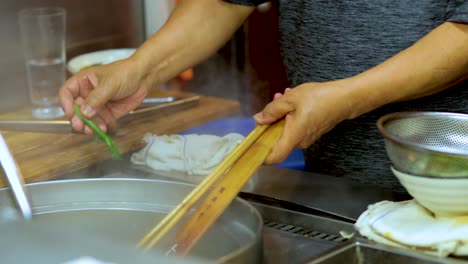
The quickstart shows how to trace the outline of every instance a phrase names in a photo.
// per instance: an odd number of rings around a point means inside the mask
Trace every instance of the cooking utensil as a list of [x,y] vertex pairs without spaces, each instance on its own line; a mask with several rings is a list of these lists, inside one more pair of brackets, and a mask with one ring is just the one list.
[[383,116],[377,121],[377,126],[385,140],[385,144],[388,155],[394,166],[397,170],[414,175],[440,177],[464,177],[468,176],[468,114],[441,112],[400,112]]
[[284,119],[270,126],[257,126],[235,150],[201,183],[164,219],[150,232],[140,241],[139,246],[149,249],[157,243],[171,230],[176,226],[182,217],[199,201],[201,197],[206,196],[178,233],[171,244],[170,249],[176,252],[177,255],[184,255],[188,253],[195,244],[204,234],[237,194],[250,177],[264,161],[273,146],[281,134],[284,126]]
[[[93,179],[65,180],[26,184],[31,198],[34,215],[34,223],[40,222],[50,228],[66,225],[83,235],[90,234],[91,244],[96,244],[93,237],[107,241],[114,241],[120,245],[125,245],[130,248],[134,248],[139,238],[169,211],[173,208],[193,189],[193,185],[176,182],[158,180],[97,178]],[[224,212],[203,239],[197,245],[188,257],[193,257],[219,263],[259,263],[261,258],[261,243],[262,219],[255,208],[237,197]],[[34,253],[42,257],[43,253],[42,247],[50,244],[46,237],[44,243],[27,244],[27,248],[22,246],[21,254],[28,252],[28,259],[36,259]],[[0,189],[0,210],[11,207],[14,203],[9,194],[9,188]],[[7,241],[11,245],[18,245],[21,238],[12,233],[8,237],[0,236],[0,241]],[[68,252],[68,244],[57,244],[55,250]],[[9,254],[7,250],[0,248],[2,255]],[[148,253],[162,253],[156,249]],[[0,214],[0,223],[4,222]],[[104,242],[101,246],[107,247]],[[19,254],[17,258],[22,259]]]
[[[134,117],[136,115],[145,113],[148,114],[154,111],[172,111],[185,109],[196,105],[201,97],[197,96],[192,96],[180,98],[170,96],[168,97],[162,97],[146,98],[143,102],[141,106],[132,111],[126,116],[121,118],[118,122],[123,122]],[[66,120],[0,120],[0,130],[11,131],[35,132],[58,133],[68,133],[73,132],[70,121]]]
[[129,116],[135,114],[146,113],[151,112],[157,110],[180,110],[195,106],[200,101],[200,96],[196,95],[185,97],[179,97],[181,98],[171,96],[167,97],[162,97],[146,98],[139,107],[129,112]]
[[143,104],[150,104],[161,103],[165,103],[172,102],[176,100],[176,98],[172,96],[169,96],[165,97],[159,97],[145,98],[142,103]]
[[0,131],[12,131],[35,132],[58,133],[68,133],[73,132],[70,122],[67,120],[0,120]]
[[1,133],[0,134],[0,163],[3,168],[12,193],[15,200],[16,204],[19,208],[23,218],[29,220],[32,216],[32,212],[28,196],[24,186],[23,178],[21,172],[14,159]]

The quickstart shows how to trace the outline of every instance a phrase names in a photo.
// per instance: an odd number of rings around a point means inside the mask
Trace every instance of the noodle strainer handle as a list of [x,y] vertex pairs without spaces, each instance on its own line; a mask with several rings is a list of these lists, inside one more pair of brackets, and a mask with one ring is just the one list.
[[25,188],[23,180],[22,174],[14,159],[10,150],[3,136],[0,131],[0,163],[4,170],[6,177],[7,181],[9,184],[15,200],[17,204],[24,219],[28,220],[32,218],[32,211],[28,195]]

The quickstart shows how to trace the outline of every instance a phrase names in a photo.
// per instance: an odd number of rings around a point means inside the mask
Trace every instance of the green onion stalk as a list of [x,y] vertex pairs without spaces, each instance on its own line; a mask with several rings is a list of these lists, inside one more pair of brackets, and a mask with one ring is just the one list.
[[118,146],[115,141],[98,126],[95,122],[91,120],[86,118],[82,115],[78,105],[74,104],[73,107],[74,112],[79,118],[81,120],[94,132],[98,140],[103,142],[107,145],[112,159],[121,159],[121,154]]

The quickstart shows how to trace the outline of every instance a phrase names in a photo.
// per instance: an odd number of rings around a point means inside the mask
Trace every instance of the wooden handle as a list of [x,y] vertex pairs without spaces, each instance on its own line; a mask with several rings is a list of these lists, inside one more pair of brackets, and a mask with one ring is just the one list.
[[188,194],[174,209],[159,222],[157,226],[150,231],[143,239],[141,239],[137,246],[147,249],[151,248],[163,239],[186,214],[208,191],[243,154],[266,130],[269,126],[265,125],[263,126],[257,126],[224,160],[224,161],[217,166],[213,172],[209,175]]
[[186,255],[222,213],[237,195],[248,180],[263,163],[269,154],[272,148],[281,135],[284,127],[284,119],[268,127],[268,128],[259,138],[237,161],[220,181],[212,190],[197,208],[177,234],[170,249],[175,251],[177,255],[183,256]]

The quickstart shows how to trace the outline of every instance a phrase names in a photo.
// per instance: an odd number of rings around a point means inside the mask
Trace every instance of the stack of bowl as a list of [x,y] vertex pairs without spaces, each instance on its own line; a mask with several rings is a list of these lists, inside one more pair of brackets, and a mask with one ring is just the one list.
[[377,123],[377,127],[384,138],[387,153],[393,165],[392,171],[411,196],[423,206],[438,216],[457,216],[468,215],[468,114],[441,112],[400,112],[382,116]]

